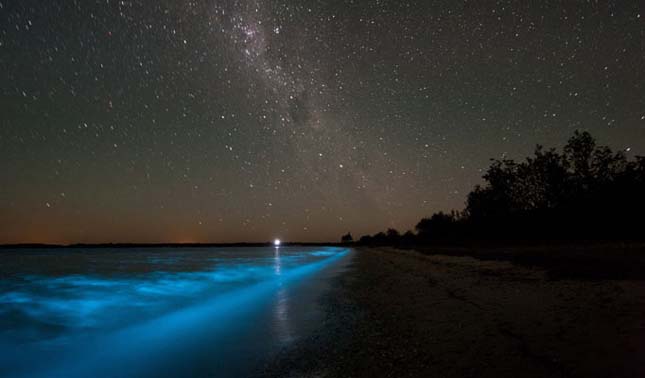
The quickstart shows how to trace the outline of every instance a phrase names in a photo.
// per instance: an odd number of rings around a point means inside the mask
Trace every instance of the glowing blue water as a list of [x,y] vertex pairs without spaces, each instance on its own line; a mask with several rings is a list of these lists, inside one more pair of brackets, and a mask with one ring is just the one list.
[[6,251],[0,254],[0,354],[0,376],[94,377],[99,376],[242,376],[250,374],[282,347],[303,336],[319,322],[318,300],[330,278],[343,268],[349,250],[338,248],[259,248],[166,249],[114,250],[110,249]]

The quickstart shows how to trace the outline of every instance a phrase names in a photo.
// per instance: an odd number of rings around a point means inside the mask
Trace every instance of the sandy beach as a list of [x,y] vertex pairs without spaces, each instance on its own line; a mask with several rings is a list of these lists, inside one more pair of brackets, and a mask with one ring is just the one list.
[[607,250],[603,247],[573,249],[562,246],[561,250],[535,248],[526,250],[491,249],[477,252],[478,258],[472,257],[474,251],[454,249],[416,251],[381,248],[357,249],[346,272],[339,277],[324,300],[326,319],[313,334],[285,350],[258,375],[289,377],[461,377],[465,376],[510,377],[632,377],[645,375],[642,357],[645,353],[645,284],[643,280],[643,248]]

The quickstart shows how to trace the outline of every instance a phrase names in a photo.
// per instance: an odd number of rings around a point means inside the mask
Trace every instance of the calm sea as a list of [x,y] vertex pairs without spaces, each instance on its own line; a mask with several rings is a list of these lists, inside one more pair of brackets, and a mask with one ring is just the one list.
[[349,249],[326,247],[256,247],[242,248],[42,249],[0,251],[0,376],[86,377],[229,376],[250,376],[276,353],[320,325],[321,315],[319,301],[333,277],[345,268],[351,255]]

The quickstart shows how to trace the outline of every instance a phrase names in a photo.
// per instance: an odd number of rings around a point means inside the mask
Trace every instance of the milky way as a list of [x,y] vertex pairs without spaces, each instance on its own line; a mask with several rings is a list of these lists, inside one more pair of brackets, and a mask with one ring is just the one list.
[[0,0],[0,99],[3,113],[0,128],[0,242],[103,242],[262,241],[274,239],[311,241],[334,240],[349,230],[356,236],[390,227],[404,231],[434,211],[462,208],[468,191],[479,182],[491,158],[526,156],[538,143],[559,148],[576,129],[588,130],[601,142],[631,155],[645,155],[645,16],[637,2],[582,2],[336,1],[72,1]]

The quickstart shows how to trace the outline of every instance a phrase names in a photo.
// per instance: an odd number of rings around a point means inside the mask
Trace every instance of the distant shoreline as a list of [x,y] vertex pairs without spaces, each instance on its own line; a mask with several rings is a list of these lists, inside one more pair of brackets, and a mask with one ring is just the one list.
[[[477,256],[481,254],[482,250],[488,252],[495,251],[501,248],[512,248],[520,250],[530,250],[559,247],[571,247],[578,249],[615,247],[628,249],[645,247],[645,242],[628,240],[622,241],[600,240],[571,240],[551,241],[545,240],[540,243],[529,244],[516,241],[492,241],[461,243],[440,243],[401,245],[378,244],[367,245],[356,242],[345,243],[339,242],[282,242],[281,247],[296,246],[321,246],[359,248],[393,248],[401,250],[414,250],[424,253],[431,251],[451,255],[459,254]],[[273,242],[235,242],[231,243],[82,243],[64,244],[30,243],[0,244],[0,250],[13,249],[50,249],[111,248],[115,249],[140,248],[187,248],[240,247],[261,247],[274,246]]]
[[[273,246],[272,242],[258,243],[249,243],[242,242],[238,243],[94,243],[56,244],[32,243],[4,244],[0,245],[0,250],[5,249],[45,249],[78,248],[170,248],[184,248],[188,247],[193,248],[233,247],[262,247]],[[287,242],[282,244],[281,247],[296,246],[345,246],[344,244],[338,243],[298,242]]]

